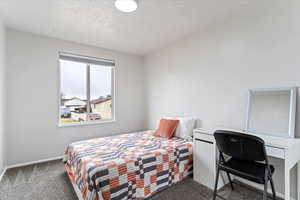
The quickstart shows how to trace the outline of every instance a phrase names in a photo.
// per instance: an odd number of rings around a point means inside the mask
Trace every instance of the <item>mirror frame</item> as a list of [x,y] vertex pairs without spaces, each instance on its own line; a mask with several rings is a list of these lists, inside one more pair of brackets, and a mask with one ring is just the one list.
[[[253,89],[249,89],[248,94],[247,110],[246,123],[246,131],[251,133],[268,135],[284,137],[293,138],[295,137],[295,130],[296,110],[297,91],[297,87],[288,87],[286,88],[273,88]],[[253,93],[266,92],[276,92],[276,91],[280,92],[284,91],[288,91],[290,94],[289,114],[289,122],[288,120],[289,125],[288,132],[284,133],[276,132],[261,131],[249,128],[250,123],[251,109],[251,98]]]

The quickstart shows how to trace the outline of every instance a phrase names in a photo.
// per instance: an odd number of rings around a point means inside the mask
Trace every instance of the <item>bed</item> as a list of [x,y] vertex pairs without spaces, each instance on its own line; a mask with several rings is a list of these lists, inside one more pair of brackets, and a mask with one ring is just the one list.
[[175,137],[169,139],[153,136],[151,131],[140,132],[100,138],[77,142],[68,145],[65,154],[64,160],[67,173],[80,200],[106,200],[110,199],[114,200],[129,199],[144,199],[149,197],[155,193],[164,189],[182,180],[192,173],[192,142],[186,139]]

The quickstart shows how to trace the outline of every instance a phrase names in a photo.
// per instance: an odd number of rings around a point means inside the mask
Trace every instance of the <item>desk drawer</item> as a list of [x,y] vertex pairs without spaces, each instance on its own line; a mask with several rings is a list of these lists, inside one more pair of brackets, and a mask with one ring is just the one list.
[[266,151],[267,155],[272,157],[284,159],[285,157],[284,149],[274,147],[268,146],[266,146]]
[[195,140],[199,140],[206,141],[210,143],[214,143],[215,141],[214,136],[212,135],[204,134],[199,132],[195,132],[194,134],[194,138]]

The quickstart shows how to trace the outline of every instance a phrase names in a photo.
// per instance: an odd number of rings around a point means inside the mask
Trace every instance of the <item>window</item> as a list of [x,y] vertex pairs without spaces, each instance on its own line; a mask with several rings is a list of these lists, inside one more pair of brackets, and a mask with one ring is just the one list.
[[100,122],[110,121],[114,120],[114,72],[115,64],[113,61],[87,57],[70,54],[61,53],[59,54],[60,70],[60,87],[59,124],[63,126],[67,125],[86,124]]

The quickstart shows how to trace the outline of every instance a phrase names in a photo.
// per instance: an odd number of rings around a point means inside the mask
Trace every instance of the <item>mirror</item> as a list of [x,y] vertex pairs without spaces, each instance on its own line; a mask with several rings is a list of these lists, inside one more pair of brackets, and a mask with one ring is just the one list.
[[284,137],[289,137],[294,138],[295,123],[296,109],[296,93],[297,91],[295,87],[291,88],[282,88],[260,89],[253,89],[249,90],[248,98],[246,130],[253,133],[260,134],[264,134],[277,136]]

